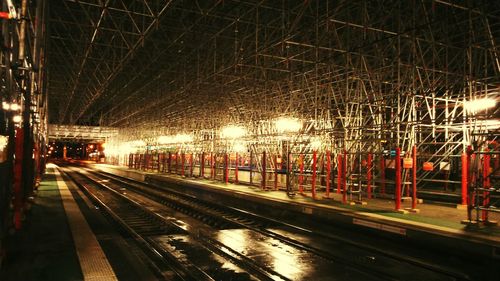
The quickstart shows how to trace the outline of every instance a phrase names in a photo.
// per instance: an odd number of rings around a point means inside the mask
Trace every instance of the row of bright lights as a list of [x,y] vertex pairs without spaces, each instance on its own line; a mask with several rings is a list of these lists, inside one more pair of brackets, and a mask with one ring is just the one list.
[[[236,139],[244,137],[247,133],[245,127],[238,125],[230,125],[221,129],[221,138],[232,140],[232,150],[236,152],[243,152],[247,150],[247,145],[243,142],[237,142]],[[300,119],[291,117],[281,117],[274,120],[274,124],[277,132],[281,134],[288,133],[298,133],[303,127],[303,123]],[[490,98],[483,98],[463,102],[463,106],[466,111],[473,114],[496,106],[496,99]],[[134,141],[130,141],[117,146],[108,147],[106,150],[108,154],[127,154],[132,152],[138,148],[146,146],[145,142],[141,140]],[[161,145],[172,144],[183,144],[193,142],[193,136],[186,134],[178,134],[174,136],[161,136],[157,138],[157,143]],[[496,120],[485,120],[483,125],[488,127],[490,129],[497,129],[500,125],[500,121]],[[310,144],[313,149],[320,149],[323,143],[319,137],[315,137],[310,140]]]

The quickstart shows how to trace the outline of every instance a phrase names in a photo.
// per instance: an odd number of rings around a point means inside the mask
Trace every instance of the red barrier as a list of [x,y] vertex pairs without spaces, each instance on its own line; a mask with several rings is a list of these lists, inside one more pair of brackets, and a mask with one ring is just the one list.
[[266,188],[266,152],[264,151],[262,155],[262,161],[261,165],[262,165],[261,183],[261,188],[264,189]]
[[372,162],[372,155],[370,152],[367,157],[367,195],[368,199],[371,199],[372,197],[372,188],[371,184],[372,178],[372,168],[371,170]]
[[417,148],[415,144],[413,147],[412,156],[413,156],[412,171],[412,175],[413,173],[412,180],[413,191],[412,198],[412,209],[416,209],[417,203]]
[[312,182],[311,186],[312,192],[312,197],[315,198],[316,198],[316,182],[317,158],[317,152],[315,151],[313,151],[312,172]]
[[326,168],[326,193],[325,195],[328,199],[330,195],[330,191],[331,169],[331,157],[330,152],[328,149],[326,152],[327,167]]
[[396,147],[395,166],[396,177],[395,184],[395,209],[400,211],[401,207],[401,156],[401,152],[399,146],[397,149]]

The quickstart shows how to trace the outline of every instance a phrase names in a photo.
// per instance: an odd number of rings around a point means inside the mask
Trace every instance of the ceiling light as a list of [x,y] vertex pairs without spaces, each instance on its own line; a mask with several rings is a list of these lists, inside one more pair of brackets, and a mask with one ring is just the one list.
[[274,121],[276,128],[279,133],[290,132],[299,132],[302,127],[302,122],[297,118],[284,117],[280,117]]
[[246,133],[246,131],[244,127],[235,125],[230,125],[223,128],[222,128],[221,132],[221,136],[222,138],[226,138],[235,139],[244,136]]
[[478,99],[467,101],[465,101],[463,106],[466,111],[473,113],[488,109],[496,106],[496,99],[490,98],[480,98],[482,99]]

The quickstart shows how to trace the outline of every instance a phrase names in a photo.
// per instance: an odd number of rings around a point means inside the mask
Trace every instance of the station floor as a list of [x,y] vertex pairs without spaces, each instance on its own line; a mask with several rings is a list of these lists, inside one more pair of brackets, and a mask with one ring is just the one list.
[[23,227],[17,232],[6,239],[7,254],[0,271],[0,280],[4,281],[13,280],[89,280],[93,281],[104,280],[118,280],[96,237],[82,213],[68,187],[55,167],[49,164],[43,180],[40,184],[35,199],[26,215]]

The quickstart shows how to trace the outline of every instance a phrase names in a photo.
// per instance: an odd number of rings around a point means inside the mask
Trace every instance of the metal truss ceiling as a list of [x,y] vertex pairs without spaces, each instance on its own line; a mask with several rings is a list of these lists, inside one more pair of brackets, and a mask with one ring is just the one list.
[[[363,126],[350,117],[356,101],[381,106],[380,100],[384,99],[384,106],[408,95],[458,96],[469,84],[479,85],[482,92],[498,88],[500,81],[500,1],[411,0],[335,1],[278,1],[226,0],[222,1],[112,0],[52,0],[50,6],[48,65],[51,123],[129,127],[139,127],[148,124],[148,128],[164,127],[190,129],[213,127],[229,122],[260,120],[280,114],[289,113],[316,120],[334,118],[344,126]],[[370,105],[364,111],[374,111]]]

